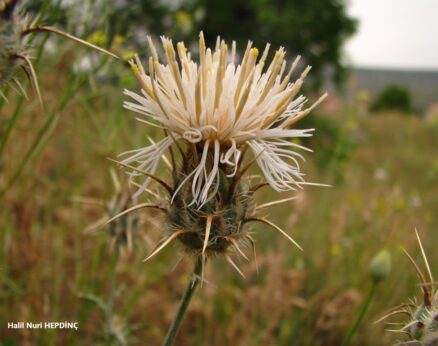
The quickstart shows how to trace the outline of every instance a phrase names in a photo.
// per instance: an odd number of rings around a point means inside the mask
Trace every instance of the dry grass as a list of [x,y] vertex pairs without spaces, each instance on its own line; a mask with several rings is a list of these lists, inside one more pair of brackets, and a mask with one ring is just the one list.
[[[305,250],[302,254],[278,234],[262,226],[254,227],[257,246],[258,274],[254,261],[239,264],[247,277],[244,281],[222,260],[210,262],[206,274],[209,283],[197,292],[178,338],[178,345],[338,345],[356,316],[369,285],[366,267],[371,257],[384,246],[391,247],[394,263],[392,275],[379,286],[369,314],[355,339],[355,345],[391,344],[395,336],[384,333],[383,326],[372,324],[385,310],[405,300],[416,291],[414,273],[399,250],[400,245],[418,256],[413,228],[419,228],[433,270],[437,271],[438,253],[431,248],[437,240],[438,218],[436,213],[438,178],[436,151],[438,144],[438,129],[420,119],[388,114],[360,119],[351,114],[341,117],[340,126],[348,122],[359,146],[343,171],[345,181],[330,188],[308,188],[294,201],[268,210],[273,220],[292,234]],[[110,251],[105,233],[83,233],[84,228],[100,217],[101,208],[74,202],[74,196],[91,196],[104,199],[112,198],[113,189],[108,171],[114,165],[105,158],[146,141],[145,127],[135,122],[133,115],[122,109],[122,94],[110,86],[91,90],[86,88],[72,99],[64,110],[46,146],[27,166],[17,183],[4,195],[0,212],[0,333],[6,345],[85,345],[101,341],[103,316],[96,306],[79,298],[80,294],[92,294],[106,298],[108,290]],[[118,281],[123,289],[116,299],[115,326],[133,328],[129,341],[133,345],[159,345],[172,318],[192,265],[187,258],[172,270],[178,259],[178,246],[166,250],[153,261],[145,264],[141,261],[160,237],[160,215],[142,211],[144,222],[139,235],[135,238],[133,251],[122,256],[117,268]],[[0,162],[0,186],[10,176],[44,119],[34,101],[26,103]],[[79,330],[7,330],[7,321],[79,321]],[[49,109],[64,80],[41,78],[43,94]],[[318,171],[310,158],[305,168],[314,181],[329,183],[335,181],[329,172]],[[14,99],[0,110],[0,119],[8,119]],[[265,190],[257,197],[262,201],[277,199],[278,195]]]

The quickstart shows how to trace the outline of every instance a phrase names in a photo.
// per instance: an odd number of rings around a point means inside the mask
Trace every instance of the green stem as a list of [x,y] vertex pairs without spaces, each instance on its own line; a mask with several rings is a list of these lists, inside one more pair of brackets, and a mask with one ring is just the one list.
[[359,326],[366,314],[370,305],[372,299],[374,295],[377,284],[377,282],[373,280],[371,288],[367,297],[365,301],[362,305],[360,313],[357,319],[354,324],[349,331],[347,335],[344,339],[341,345],[342,346],[346,346],[350,344],[352,338],[357,330]]
[[109,295],[107,305],[106,315],[107,335],[107,345],[111,345],[112,336],[114,335],[112,320],[113,320],[113,313],[114,303],[116,292],[116,273],[117,265],[119,257],[119,251],[118,246],[119,245],[115,244],[114,248],[111,262],[110,287]]
[[199,276],[201,275],[202,267],[202,259],[198,258],[196,262],[195,268],[193,273],[193,277],[190,281],[182,298],[177,312],[173,322],[172,323],[162,344],[162,346],[171,346],[174,342],[181,324],[184,318],[185,313],[188,306],[195,290],[199,282]]

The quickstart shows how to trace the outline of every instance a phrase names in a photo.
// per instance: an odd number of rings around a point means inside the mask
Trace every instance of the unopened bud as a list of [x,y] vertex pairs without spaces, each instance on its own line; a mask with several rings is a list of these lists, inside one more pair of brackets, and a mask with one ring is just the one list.
[[368,271],[370,275],[375,282],[379,282],[385,279],[389,275],[391,268],[391,257],[389,251],[385,250],[382,250],[372,258],[370,262],[368,267]]

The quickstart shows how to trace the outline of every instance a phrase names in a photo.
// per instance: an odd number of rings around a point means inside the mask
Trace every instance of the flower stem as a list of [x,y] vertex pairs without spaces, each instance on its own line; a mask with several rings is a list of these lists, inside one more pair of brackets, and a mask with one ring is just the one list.
[[369,293],[365,301],[362,305],[360,313],[357,319],[354,324],[349,331],[347,335],[344,339],[341,345],[342,346],[348,346],[350,343],[352,338],[357,330],[359,326],[366,314],[370,305],[372,299],[374,295],[377,284],[378,283],[374,280],[373,279],[372,284]]
[[164,342],[163,340],[162,346],[171,346],[175,340],[176,337],[181,324],[184,318],[185,313],[188,306],[195,290],[199,282],[199,277],[201,273],[202,267],[202,258],[197,258],[195,268],[193,273],[193,277],[190,281],[182,298],[177,312],[173,322],[169,328],[166,336]]

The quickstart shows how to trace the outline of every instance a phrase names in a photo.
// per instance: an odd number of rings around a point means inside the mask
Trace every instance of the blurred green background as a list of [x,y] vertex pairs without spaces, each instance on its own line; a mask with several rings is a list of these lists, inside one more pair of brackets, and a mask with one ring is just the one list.
[[[239,266],[247,278],[243,279],[221,258],[211,261],[206,272],[207,284],[197,291],[176,345],[339,345],[358,314],[371,282],[366,269],[370,259],[384,247],[391,251],[394,266],[390,276],[379,285],[369,313],[352,341],[353,345],[390,345],[403,337],[384,332],[385,325],[372,323],[389,309],[420,293],[414,269],[399,249],[406,248],[420,264],[420,255],[413,228],[419,229],[433,271],[437,272],[438,197],[438,118],[432,102],[417,106],[409,90],[389,98],[358,87],[356,82],[362,72],[349,69],[343,58],[343,45],[358,27],[359,22],[347,14],[345,1],[256,0],[101,1],[28,1],[25,7],[34,15],[40,12],[42,22],[58,27],[111,50],[124,58],[121,63],[54,37],[36,36],[33,57],[45,105],[43,113],[29,87],[28,100],[11,90],[7,91],[9,102],[2,102],[0,108],[0,314],[0,337],[3,345],[91,345],[98,344],[159,345],[171,321],[193,266],[189,258],[183,258],[176,244],[148,263],[141,263],[161,237],[159,213],[140,211],[132,235],[132,249],[121,253],[116,266],[117,288],[111,324],[119,338],[105,339],[106,319],[101,305],[108,300],[112,263],[111,238],[105,228],[88,232],[87,227],[107,213],[104,202],[113,199],[116,191],[109,172],[116,166],[107,159],[127,150],[148,145],[147,135],[158,140],[162,134],[135,120],[135,114],[122,108],[124,89],[139,90],[126,62],[136,52],[147,58],[146,35],[169,35],[175,41],[184,40],[195,56],[198,33],[203,30],[211,47],[219,34],[227,41],[236,40],[241,53],[250,38],[260,49],[269,41],[274,47],[285,46],[289,60],[300,54],[313,69],[304,91],[311,99],[328,88],[332,96],[297,127],[316,129],[314,137],[303,143],[313,149],[303,166],[308,180],[333,185],[329,187],[308,187],[296,194],[297,200],[268,210],[269,218],[291,234],[306,251],[301,252],[273,231],[258,225],[253,228],[257,249],[257,261],[241,262]],[[7,322],[79,321],[79,330],[43,329],[6,329]],[[256,198],[261,203],[290,196],[265,189]],[[121,171],[119,177],[123,189],[129,184]],[[159,173],[165,178],[167,174],[164,164]],[[371,106],[380,99],[378,109]]]

